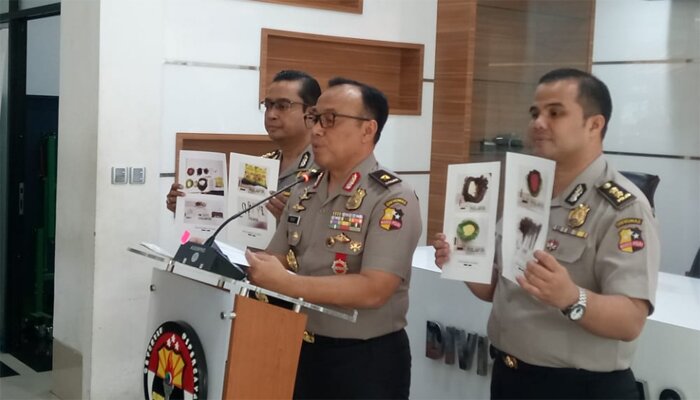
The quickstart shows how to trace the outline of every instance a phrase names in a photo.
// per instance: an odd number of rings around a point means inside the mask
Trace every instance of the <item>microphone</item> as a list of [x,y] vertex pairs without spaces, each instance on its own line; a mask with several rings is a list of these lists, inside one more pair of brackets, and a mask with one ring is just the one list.
[[184,264],[238,280],[244,279],[247,275],[247,266],[241,264],[231,263],[226,255],[222,253],[220,249],[215,242],[216,237],[227,224],[268,201],[273,197],[280,193],[288,190],[300,183],[309,181],[319,176],[323,171],[315,169],[311,169],[299,175],[295,181],[252,205],[244,209],[225,220],[209,238],[202,244],[189,241],[180,246],[173,260]]

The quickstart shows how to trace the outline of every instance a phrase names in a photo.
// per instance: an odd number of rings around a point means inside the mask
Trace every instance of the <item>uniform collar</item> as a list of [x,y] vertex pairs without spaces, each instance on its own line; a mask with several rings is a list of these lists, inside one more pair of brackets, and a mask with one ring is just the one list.
[[[309,189],[309,192],[318,192],[318,194],[323,201],[325,203],[339,195],[349,197],[360,187],[366,187],[369,174],[379,167],[373,152],[368,157],[358,164],[346,178],[339,190],[333,193],[328,193],[328,181],[330,174],[326,172],[319,183],[315,188]],[[349,186],[349,191],[344,188]],[[355,180],[353,185],[353,179]]]
[[[558,206],[566,208],[573,208],[579,204],[586,202],[593,192],[595,192],[595,187],[600,177],[604,174],[608,164],[602,154],[597,158],[581,173],[576,178],[572,183],[555,198],[552,201],[552,206]],[[577,197],[575,192],[580,190],[585,187],[585,192]]]
[[[310,143],[295,160],[285,171],[281,171],[279,179],[283,179],[291,175],[310,169],[314,164],[313,153]],[[280,150],[280,155],[277,159],[281,159],[284,155]]]

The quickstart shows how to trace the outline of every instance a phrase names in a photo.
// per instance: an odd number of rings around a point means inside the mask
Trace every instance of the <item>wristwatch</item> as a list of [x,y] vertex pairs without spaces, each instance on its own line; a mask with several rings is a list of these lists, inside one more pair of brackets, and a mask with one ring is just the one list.
[[577,321],[581,319],[585,313],[587,302],[587,297],[585,289],[578,287],[579,293],[578,301],[568,307],[561,312],[572,321]]

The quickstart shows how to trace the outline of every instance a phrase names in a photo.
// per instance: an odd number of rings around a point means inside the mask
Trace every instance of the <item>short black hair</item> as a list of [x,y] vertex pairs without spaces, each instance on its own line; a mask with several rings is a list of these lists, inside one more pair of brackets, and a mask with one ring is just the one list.
[[602,136],[604,139],[612,113],[612,101],[608,87],[601,80],[589,73],[577,69],[569,68],[562,68],[550,71],[541,77],[538,83],[543,84],[564,80],[573,80],[577,82],[578,86],[578,95],[577,100],[584,112],[584,117],[589,117],[600,113],[605,118],[605,125],[602,130]]
[[286,81],[301,81],[301,87],[298,94],[306,106],[304,106],[304,112],[307,106],[315,106],[321,94],[321,89],[318,81],[306,72],[295,70],[281,70],[273,77],[273,82]]
[[386,97],[381,91],[374,87],[351,79],[340,77],[335,77],[330,80],[328,84],[328,88],[341,85],[351,85],[360,89],[364,108],[369,115],[369,117],[377,122],[377,131],[374,140],[374,145],[379,141],[380,135],[388,117],[389,109],[388,101]]

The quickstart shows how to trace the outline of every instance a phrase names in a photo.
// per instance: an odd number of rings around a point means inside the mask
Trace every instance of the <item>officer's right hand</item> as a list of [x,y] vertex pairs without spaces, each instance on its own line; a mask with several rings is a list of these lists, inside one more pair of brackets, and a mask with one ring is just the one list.
[[168,209],[174,213],[176,210],[176,205],[177,197],[182,197],[186,194],[178,189],[184,188],[181,184],[173,183],[168,194],[166,196],[166,205],[167,209]]
[[446,236],[442,233],[438,233],[435,235],[435,239],[433,243],[433,246],[435,250],[435,264],[440,268],[449,260],[450,248],[449,244],[446,240]]

